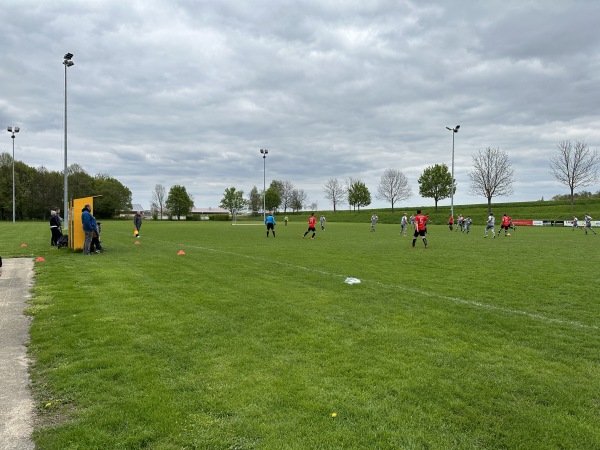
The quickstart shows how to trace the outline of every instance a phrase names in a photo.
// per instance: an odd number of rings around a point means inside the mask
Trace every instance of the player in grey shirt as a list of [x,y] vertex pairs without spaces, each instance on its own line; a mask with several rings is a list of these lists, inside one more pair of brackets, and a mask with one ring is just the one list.
[[488,230],[491,229],[492,236],[495,238],[496,237],[495,232],[495,219],[494,215],[490,211],[490,215],[488,216],[488,220],[486,224],[484,239],[488,237]]

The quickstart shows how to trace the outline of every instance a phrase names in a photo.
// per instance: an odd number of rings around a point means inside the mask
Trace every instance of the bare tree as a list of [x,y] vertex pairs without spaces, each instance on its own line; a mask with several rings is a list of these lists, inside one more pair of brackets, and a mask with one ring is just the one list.
[[412,196],[412,192],[405,175],[401,171],[394,169],[387,169],[382,176],[378,188],[378,193],[377,198],[391,202],[392,212],[394,212],[394,204],[399,201],[407,199]]
[[325,188],[325,197],[333,204],[334,214],[336,211],[336,207],[343,204],[345,201],[347,190],[336,178],[332,178],[327,181]]
[[492,197],[509,195],[513,193],[513,177],[514,171],[509,162],[507,154],[498,148],[493,148],[489,147],[484,150],[480,150],[473,158],[474,169],[468,175],[471,181],[471,186],[470,191],[476,195],[481,195],[487,198],[488,204],[488,213],[491,212],[491,201]]
[[290,206],[295,212],[302,210],[305,205],[307,204],[308,200],[308,196],[303,189],[293,189],[292,194],[292,198]]
[[558,150],[558,154],[552,157],[550,163],[552,175],[562,184],[566,186],[570,189],[570,205],[573,210],[574,192],[575,188],[589,186],[597,182],[598,178],[597,164],[600,162],[600,158],[597,151],[591,151],[588,146],[584,141],[576,141],[573,147],[570,141],[561,141],[557,146]]
[[156,184],[153,193],[152,198],[152,202],[156,207],[158,213],[158,217],[162,220],[163,214],[163,209],[165,208],[166,196],[167,198],[166,189],[162,184]]

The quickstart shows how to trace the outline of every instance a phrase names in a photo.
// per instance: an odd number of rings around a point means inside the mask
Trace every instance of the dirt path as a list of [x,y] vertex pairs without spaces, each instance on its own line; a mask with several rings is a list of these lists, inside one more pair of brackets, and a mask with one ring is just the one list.
[[34,402],[30,391],[28,369],[28,362],[25,346],[29,340],[29,328],[30,320],[23,313],[30,295],[29,290],[33,282],[33,260],[25,258],[15,258],[11,259],[3,259],[3,271],[0,277],[0,450],[27,449],[35,449],[31,436],[33,428]]

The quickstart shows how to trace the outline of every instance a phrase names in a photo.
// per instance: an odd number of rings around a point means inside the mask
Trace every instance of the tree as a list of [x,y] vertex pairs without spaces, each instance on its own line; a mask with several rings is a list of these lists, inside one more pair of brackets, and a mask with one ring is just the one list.
[[262,207],[262,198],[258,191],[257,187],[255,185],[250,192],[249,195],[247,202],[249,209],[253,212],[258,212]]
[[302,210],[304,206],[308,202],[308,197],[304,190],[300,189],[294,189],[292,193],[291,207],[295,212]]
[[277,189],[273,187],[269,187],[265,194],[265,204],[266,210],[273,210],[273,211],[277,209],[281,203],[281,198],[279,193]]
[[187,216],[194,204],[192,198],[188,194],[185,187],[180,185],[176,185],[171,187],[165,205],[170,210],[170,214],[176,216],[178,220],[183,216]]
[[378,188],[378,199],[385,200],[391,202],[392,214],[394,210],[394,204],[399,201],[407,199],[412,196],[412,192],[405,175],[397,169],[387,169],[382,176]]
[[98,218],[112,218],[120,211],[131,209],[132,193],[128,188],[115,179],[106,174],[99,174],[94,177],[94,183],[93,187],[95,194],[100,196],[94,202],[94,215]]
[[438,207],[438,201],[451,197],[456,188],[455,183],[453,187],[452,176],[445,164],[441,165],[437,164],[426,168],[418,179],[419,187],[419,193],[422,197],[429,198],[433,198],[435,202],[435,210],[437,213]]
[[286,210],[291,207],[294,199],[294,185],[289,181],[282,181],[281,184],[281,189],[280,193],[282,202],[281,205],[284,211],[284,213],[288,211]]
[[158,218],[162,219],[163,215],[163,211],[165,207],[166,195],[166,188],[161,184],[156,184],[152,196],[152,204],[156,211]]
[[348,203],[352,206],[359,211],[361,206],[368,206],[371,202],[371,195],[368,189],[364,183],[360,180],[356,180],[350,179],[348,190]]
[[232,215],[241,210],[246,206],[246,202],[243,197],[243,191],[238,190],[234,187],[226,188],[225,190],[223,199],[221,200],[220,207],[226,209],[230,211]]
[[558,145],[558,154],[552,157],[550,163],[552,175],[562,184],[568,187],[570,191],[570,205],[573,210],[574,188],[589,186],[597,182],[598,178],[597,165],[600,161],[600,158],[597,151],[591,151],[586,143],[582,141],[576,141],[574,146],[568,141],[561,141]]
[[496,196],[501,196],[513,194],[513,175],[514,171],[511,167],[506,153],[497,148],[488,147],[484,151],[480,150],[473,158],[474,168],[468,175],[471,181],[471,192],[476,195],[481,195],[487,198],[488,204],[488,215],[491,211],[491,199]]
[[68,194],[69,200],[76,198],[81,198],[95,195],[94,188],[94,178],[90,175],[78,164],[73,164],[67,167],[68,181]]
[[347,195],[347,191],[342,185],[336,178],[332,178],[327,181],[325,188],[325,197],[332,203],[333,207],[334,213],[336,212],[336,207],[343,204]]

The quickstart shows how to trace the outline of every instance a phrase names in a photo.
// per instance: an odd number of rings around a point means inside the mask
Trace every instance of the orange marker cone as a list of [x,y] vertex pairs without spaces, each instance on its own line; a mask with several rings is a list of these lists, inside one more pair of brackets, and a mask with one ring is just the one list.
[[36,262],[45,262],[45,259],[42,257],[38,257],[36,260]]
[[21,247],[25,247],[28,245],[24,243],[23,244],[22,242]]
[[137,241],[136,240],[135,245],[139,245],[140,243],[141,242]]
[[182,250],[181,249],[178,253],[178,255],[185,255],[185,252]]

